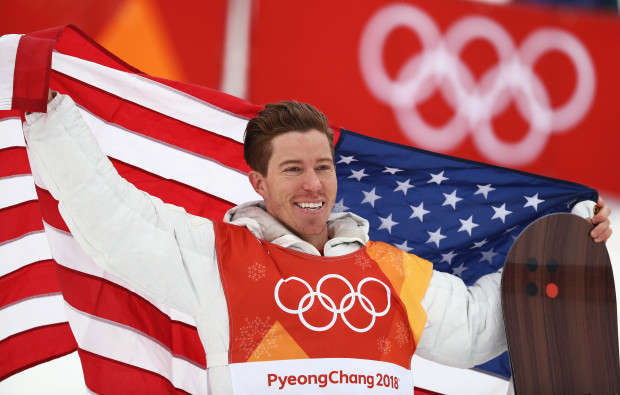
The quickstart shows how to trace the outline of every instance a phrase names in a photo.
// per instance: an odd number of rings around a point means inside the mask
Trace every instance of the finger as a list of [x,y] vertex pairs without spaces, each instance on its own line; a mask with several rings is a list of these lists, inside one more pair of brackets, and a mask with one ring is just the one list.
[[612,232],[612,228],[607,228],[606,230],[597,237],[595,238],[594,239],[595,242],[605,242],[611,237],[613,230]]
[[597,237],[607,229],[610,225],[610,222],[611,221],[607,220],[602,222],[595,226],[593,230],[592,229],[591,234],[592,238]]
[[612,230],[610,227],[610,222],[611,221],[607,220],[603,222],[602,222],[595,227],[591,232],[590,234],[592,238],[593,238],[595,242],[606,241],[611,235]]

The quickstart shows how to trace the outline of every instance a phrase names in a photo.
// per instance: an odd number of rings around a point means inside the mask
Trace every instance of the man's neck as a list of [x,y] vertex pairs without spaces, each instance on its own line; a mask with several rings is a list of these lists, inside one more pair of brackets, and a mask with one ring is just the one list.
[[318,234],[314,235],[298,235],[301,239],[310,244],[314,246],[322,254],[324,247],[328,240],[328,236],[327,227],[325,227],[324,231]]

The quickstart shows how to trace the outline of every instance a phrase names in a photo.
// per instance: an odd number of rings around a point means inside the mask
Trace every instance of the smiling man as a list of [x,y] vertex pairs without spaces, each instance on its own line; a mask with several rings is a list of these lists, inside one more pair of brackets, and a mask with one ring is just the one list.
[[[194,316],[207,357],[209,385],[213,393],[313,393],[320,389],[326,393],[413,393],[410,363],[414,353],[444,364],[468,368],[491,359],[506,349],[500,302],[500,273],[486,275],[469,289],[458,277],[434,271],[430,262],[368,238],[368,222],[352,213],[331,214],[337,192],[332,133],[324,116],[310,105],[287,101],[269,105],[248,123],[244,146],[246,160],[252,169],[248,179],[264,201],[246,203],[229,211],[221,222],[190,215],[142,192],[121,178],[101,151],[70,97],[51,94],[47,114],[27,114],[24,130],[34,162],[45,185],[59,202],[60,211],[75,238],[96,263],[151,296]],[[603,241],[610,237],[609,209],[599,202],[600,212],[592,218],[597,225],[592,236]]]
[[[337,184],[334,160],[333,135],[324,116],[314,108],[300,103],[290,103],[268,104],[260,117],[256,117],[248,123],[244,145],[245,159],[253,170],[249,174],[249,180],[256,191],[264,200],[267,212],[302,239],[321,251],[328,240],[327,221],[334,205],[337,191]],[[278,117],[278,113],[288,113],[288,118]]]

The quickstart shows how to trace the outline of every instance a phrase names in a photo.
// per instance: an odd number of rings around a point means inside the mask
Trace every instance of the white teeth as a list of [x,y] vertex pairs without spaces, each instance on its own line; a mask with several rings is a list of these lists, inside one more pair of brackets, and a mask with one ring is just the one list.
[[322,207],[324,203],[320,202],[318,203],[295,203],[302,208],[307,209],[318,209]]

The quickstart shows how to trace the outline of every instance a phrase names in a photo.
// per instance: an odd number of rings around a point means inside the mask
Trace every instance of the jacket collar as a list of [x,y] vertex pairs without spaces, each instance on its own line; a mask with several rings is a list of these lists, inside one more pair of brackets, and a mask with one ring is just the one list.
[[[253,201],[234,207],[225,214],[224,222],[245,227],[257,238],[288,248],[315,255],[321,255],[317,249],[294,234],[286,227],[266,212],[264,201]],[[339,256],[353,252],[364,246],[368,241],[369,222],[353,213],[331,213],[327,223],[329,239],[324,248],[323,255],[328,256]]]

